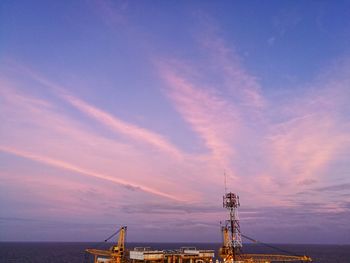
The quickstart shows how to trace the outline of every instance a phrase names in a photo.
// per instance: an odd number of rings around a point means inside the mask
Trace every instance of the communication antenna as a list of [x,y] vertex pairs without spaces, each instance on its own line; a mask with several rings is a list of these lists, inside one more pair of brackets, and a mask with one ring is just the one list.
[[235,262],[240,253],[240,251],[242,247],[242,240],[238,215],[238,211],[237,210],[240,205],[239,198],[239,196],[231,192],[227,193],[226,192],[224,196],[223,197],[223,207],[229,210],[229,218],[230,219],[226,220],[226,224],[225,228],[230,232],[230,237],[229,246],[231,250],[233,261],[234,262]]
[[225,195],[227,192],[227,177],[225,169],[224,172],[224,184],[225,190],[224,188],[225,191]]

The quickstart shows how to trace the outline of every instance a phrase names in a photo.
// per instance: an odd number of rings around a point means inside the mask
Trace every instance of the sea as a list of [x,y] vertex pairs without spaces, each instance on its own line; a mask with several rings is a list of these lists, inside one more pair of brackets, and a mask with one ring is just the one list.
[[[83,251],[87,248],[95,248],[104,249],[108,248],[111,244],[83,243],[30,242],[0,242],[0,263],[13,263],[11,262],[22,263],[88,263],[93,262],[91,258]],[[246,253],[267,253],[282,254],[282,250],[287,251],[292,254],[296,254],[301,255],[305,254],[312,257],[313,262],[326,263],[350,263],[350,245],[328,245],[274,244],[269,245],[280,249],[279,251],[262,245],[252,244],[245,244],[243,250]],[[154,249],[176,249],[182,247],[195,247],[198,249],[214,249],[216,257],[220,244],[218,243],[128,243],[127,248],[140,247],[150,247]]]

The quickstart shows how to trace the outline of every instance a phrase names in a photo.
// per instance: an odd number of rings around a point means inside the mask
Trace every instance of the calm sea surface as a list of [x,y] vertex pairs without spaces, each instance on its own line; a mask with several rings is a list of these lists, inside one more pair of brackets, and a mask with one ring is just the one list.
[[[90,262],[85,260],[84,248],[96,248],[97,243],[10,243],[4,242],[0,244],[0,262],[21,262],[44,263],[79,263]],[[350,263],[350,245],[292,245],[280,244],[278,245],[273,245],[285,250],[290,251],[296,254],[306,254],[312,257],[314,261],[312,262],[333,263]],[[141,243],[128,243],[127,247],[132,248],[138,246],[149,246],[156,249],[175,249],[184,246],[192,246],[203,249],[212,249],[216,250],[216,255],[220,244],[216,243],[211,244],[205,243],[190,244],[188,243],[153,243],[149,244]],[[244,252],[249,253],[278,253],[278,252],[260,245],[246,244],[244,247]],[[98,248],[108,248],[108,243],[107,246],[101,246]]]

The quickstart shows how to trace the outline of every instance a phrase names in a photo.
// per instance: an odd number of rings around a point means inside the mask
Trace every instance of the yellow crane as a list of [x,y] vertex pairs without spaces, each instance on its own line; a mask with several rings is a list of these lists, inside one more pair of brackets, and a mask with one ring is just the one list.
[[94,263],[100,263],[104,262],[113,263],[123,263],[127,261],[126,255],[125,242],[127,227],[128,226],[122,226],[113,234],[104,241],[106,242],[114,236],[118,234],[119,232],[119,236],[118,240],[117,245],[113,245],[109,250],[91,249],[86,249],[85,251],[90,254],[94,256]]

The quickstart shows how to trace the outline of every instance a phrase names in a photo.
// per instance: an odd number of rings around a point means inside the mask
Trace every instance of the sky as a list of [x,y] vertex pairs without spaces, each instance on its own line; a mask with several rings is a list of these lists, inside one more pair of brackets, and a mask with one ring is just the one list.
[[0,7],[0,241],[102,241],[122,225],[128,225],[128,241],[157,242],[221,242],[220,224],[229,216],[221,204],[225,188],[241,196],[239,214],[242,233],[264,242],[285,243],[350,244],[350,30],[349,1],[116,1],[109,0],[45,1],[17,1],[3,0]]

